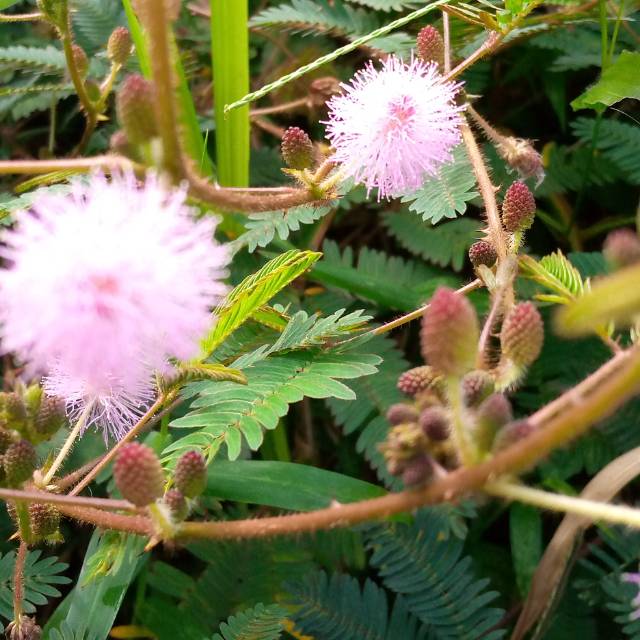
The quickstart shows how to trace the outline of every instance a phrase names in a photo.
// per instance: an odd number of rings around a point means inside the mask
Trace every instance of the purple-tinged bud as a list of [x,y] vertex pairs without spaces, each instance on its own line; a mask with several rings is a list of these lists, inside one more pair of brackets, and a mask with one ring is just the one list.
[[406,395],[413,396],[425,390],[434,388],[440,385],[442,378],[431,366],[419,366],[411,369],[403,373],[398,379],[397,388]]
[[424,434],[428,439],[437,442],[447,440],[450,434],[450,424],[446,413],[441,407],[430,407],[421,412],[418,423]]
[[114,466],[114,477],[116,485],[124,498],[139,507],[148,506],[163,495],[164,477],[160,462],[154,451],[145,445],[135,442],[124,445],[117,454]]
[[38,436],[46,438],[50,437],[56,433],[66,422],[64,401],[60,398],[44,395],[34,421],[34,429]]
[[27,616],[21,615],[19,622],[13,621],[7,627],[7,636],[8,640],[41,640],[42,636],[42,629],[36,623],[34,619]]
[[169,510],[172,518],[175,522],[182,522],[187,516],[189,511],[186,499],[180,490],[173,488],[166,493],[163,499],[165,504]]
[[412,405],[404,403],[398,403],[389,407],[386,414],[386,417],[389,422],[393,426],[404,423],[416,422],[418,418],[419,414],[416,408]]
[[118,120],[130,143],[136,145],[146,143],[157,135],[157,127],[154,109],[153,85],[139,74],[130,74],[124,81],[116,97],[116,108]]
[[72,54],[73,62],[80,76],[83,78],[87,75],[89,64],[88,58],[84,50],[80,46],[76,44],[72,44],[71,48],[72,50]]
[[523,419],[507,424],[500,430],[495,439],[492,451],[496,453],[501,451],[532,434],[536,430],[533,424],[528,419]]
[[509,165],[519,173],[521,179],[528,179],[535,176],[539,185],[545,176],[543,161],[541,154],[537,152],[529,140],[506,136],[502,138],[496,145],[497,152],[506,162]]
[[33,534],[36,538],[44,538],[53,534],[57,531],[60,521],[61,514],[52,504],[31,503],[29,506],[29,515],[31,530]]
[[434,470],[434,466],[432,458],[426,454],[421,454],[405,462],[401,475],[404,485],[410,487],[420,485],[430,480],[433,475]]
[[479,337],[479,330],[477,314],[469,301],[463,296],[448,288],[442,287],[435,292],[423,317],[421,336],[421,349],[424,359],[438,371],[449,376],[462,376],[474,367]]
[[462,388],[463,400],[466,406],[473,407],[478,405],[494,391],[494,379],[487,371],[481,370],[474,370],[465,375],[462,381]]
[[107,55],[113,64],[124,65],[132,51],[132,39],[129,30],[125,27],[119,26],[110,35],[107,46]]
[[204,456],[196,450],[187,452],[180,457],[177,463],[174,476],[175,484],[185,497],[192,498],[199,496],[204,490],[206,486],[207,476],[206,462]]
[[523,231],[531,227],[535,218],[536,204],[533,195],[527,186],[522,182],[514,182],[507,190],[502,206],[502,221],[506,231],[513,232]]
[[609,233],[606,238],[603,247],[603,253],[607,262],[612,269],[619,269],[640,262],[640,240],[635,232],[630,229],[618,229]]
[[4,455],[4,468],[9,485],[16,487],[32,477],[34,471],[37,465],[37,456],[36,451],[32,444],[24,439],[10,445]]
[[435,62],[441,70],[444,66],[444,55],[445,51],[443,38],[440,33],[435,27],[428,25],[421,29],[417,36],[416,43],[417,56],[424,62]]
[[502,352],[519,367],[526,367],[533,363],[540,354],[544,338],[544,328],[542,319],[536,307],[530,302],[518,303],[512,308],[503,323],[500,338]]
[[473,266],[476,267],[483,265],[490,267],[494,265],[497,260],[497,253],[493,243],[485,240],[480,240],[471,245],[469,252],[469,258]]
[[502,394],[498,393],[494,393],[487,398],[478,408],[476,416],[477,420],[474,431],[474,440],[476,444],[481,451],[489,451],[492,447],[497,432],[505,425],[513,420],[512,408],[509,400]]
[[282,139],[281,150],[283,158],[288,167],[297,170],[309,169],[313,165],[314,157],[314,149],[313,144],[307,133],[298,127],[290,127],[285,132]]

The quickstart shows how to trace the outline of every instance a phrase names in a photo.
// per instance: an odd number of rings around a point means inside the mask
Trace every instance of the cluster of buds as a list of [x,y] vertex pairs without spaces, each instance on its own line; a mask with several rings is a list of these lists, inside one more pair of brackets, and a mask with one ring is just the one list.
[[[501,359],[492,369],[475,369],[479,337],[479,322],[475,309],[466,298],[450,289],[440,288],[434,295],[423,317],[421,336],[421,352],[427,364],[408,370],[399,377],[398,389],[408,396],[408,401],[392,405],[386,414],[391,426],[388,437],[380,447],[390,473],[401,478],[407,486],[427,482],[437,473],[444,473],[461,465],[460,437],[464,437],[476,461],[481,461],[529,434],[533,430],[529,422],[514,420],[512,405],[502,390],[512,385],[516,377],[538,357],[542,346],[543,330],[542,318],[532,303],[526,302],[515,305],[504,319],[500,335]],[[454,425],[463,426],[464,434],[457,433]],[[510,383],[505,385],[505,375]]]
[[170,522],[176,524],[187,518],[196,498],[202,494],[205,488],[207,475],[206,462],[202,454],[196,451],[188,451],[178,459],[173,476],[173,487],[165,492],[166,479],[160,460],[151,448],[136,441],[123,446],[118,453],[114,466],[114,477],[117,488],[125,499],[139,507],[153,507],[155,514],[159,513],[161,517],[168,516]]

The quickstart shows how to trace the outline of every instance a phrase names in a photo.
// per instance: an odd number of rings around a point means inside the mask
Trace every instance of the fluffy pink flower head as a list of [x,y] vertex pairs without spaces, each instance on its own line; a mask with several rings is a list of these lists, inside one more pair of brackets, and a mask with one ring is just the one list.
[[378,199],[399,196],[419,188],[426,177],[435,175],[440,165],[452,160],[451,150],[460,142],[459,124],[461,108],[454,103],[460,84],[444,81],[435,64],[413,59],[409,64],[392,55],[384,61],[380,71],[370,62],[354,76],[350,84],[342,84],[345,93],[334,97],[328,103],[327,136],[335,150],[334,159],[340,163],[346,175],[365,185],[369,192],[373,187],[378,187]]
[[149,175],[141,188],[132,173],[113,177],[110,181],[98,173],[85,182],[75,182],[69,195],[43,194],[36,199],[31,212],[20,214],[16,228],[6,233],[0,253],[8,266],[0,272],[0,292],[2,296],[2,350],[21,356],[32,373],[46,372],[45,391],[64,398],[72,413],[92,404],[90,423],[99,421],[113,435],[121,438],[153,395],[153,372],[166,368],[169,357],[185,360],[197,354],[199,340],[213,321],[210,311],[227,289],[221,282],[229,258],[228,251],[213,241],[215,222],[209,218],[196,222],[186,204],[184,191],[167,191],[155,175]]
[[[640,589],[638,593],[634,598],[631,603],[634,609],[630,615],[630,620],[636,620],[640,619]],[[640,573],[622,573],[621,576],[621,581],[631,583],[636,585],[640,588]]]

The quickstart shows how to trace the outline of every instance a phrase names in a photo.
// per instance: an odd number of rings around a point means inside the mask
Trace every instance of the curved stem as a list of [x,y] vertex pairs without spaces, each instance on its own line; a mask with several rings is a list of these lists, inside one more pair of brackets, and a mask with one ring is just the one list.
[[91,498],[71,496],[42,491],[9,489],[0,488],[0,499],[7,500],[19,500],[28,503],[37,503],[76,506],[91,507],[103,509],[133,511],[137,509],[134,505],[125,500],[121,500],[102,498]]
[[76,440],[86,424],[88,418],[93,408],[93,403],[88,403],[67,438],[56,458],[42,480],[42,485],[46,487],[51,481],[55,474],[66,458]]

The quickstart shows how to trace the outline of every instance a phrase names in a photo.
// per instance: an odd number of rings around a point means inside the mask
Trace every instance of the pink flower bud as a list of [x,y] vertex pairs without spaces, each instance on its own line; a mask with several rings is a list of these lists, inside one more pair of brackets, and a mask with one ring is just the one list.
[[535,200],[529,188],[522,182],[514,182],[507,190],[502,206],[502,221],[504,226],[507,231],[512,232],[522,231],[528,229],[533,224],[536,208]]
[[114,466],[114,477],[116,485],[124,498],[137,506],[143,507],[149,505],[162,496],[164,484],[164,476],[160,462],[154,451],[145,445],[133,441],[123,446],[117,454]]
[[504,321],[500,336],[502,351],[510,360],[520,367],[526,367],[533,363],[540,354],[544,338],[544,331],[543,322],[539,312],[531,302],[523,302],[513,307]]

